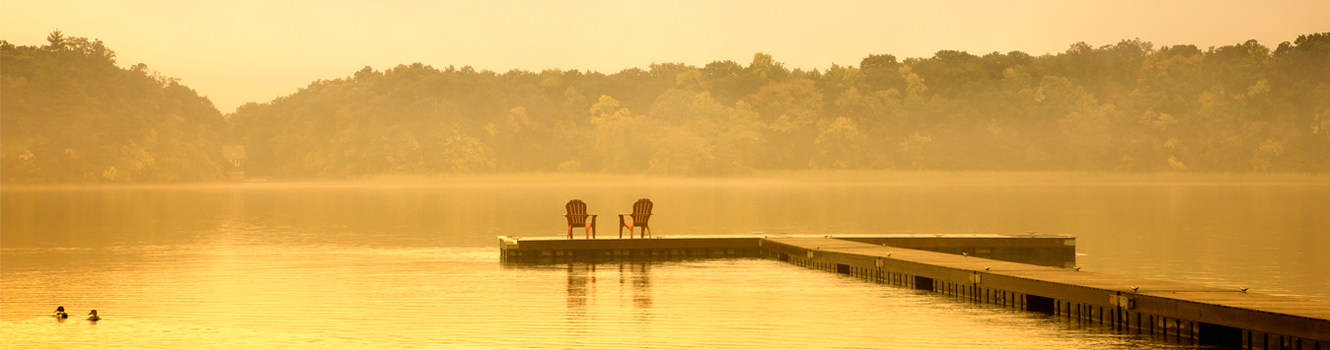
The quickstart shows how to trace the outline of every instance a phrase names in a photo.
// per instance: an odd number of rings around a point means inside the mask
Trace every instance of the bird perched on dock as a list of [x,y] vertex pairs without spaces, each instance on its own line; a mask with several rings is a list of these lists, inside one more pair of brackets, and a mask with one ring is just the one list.
[[89,313],[90,317],[87,318],[87,320],[94,322],[101,320],[101,318],[97,315],[97,311],[94,309]]
[[985,271],[990,271],[990,267],[986,267],[988,266],[984,267]]
[[962,252],[962,254],[964,257],[968,257],[968,253],[964,252]]
[[68,315],[63,307],[64,306],[58,306],[54,313],[53,317],[54,317],[58,319],[63,320],[68,318]]
[[1244,293],[1246,293],[1249,288],[1245,287],[1241,287],[1243,288],[1239,288],[1240,291]]
[[1079,266],[1077,266],[1075,267],[1074,268],[1075,271],[1080,271],[1081,269],[1081,267]]
[[1137,292],[1139,288],[1140,287],[1135,286],[1131,286],[1131,288],[1133,292]]

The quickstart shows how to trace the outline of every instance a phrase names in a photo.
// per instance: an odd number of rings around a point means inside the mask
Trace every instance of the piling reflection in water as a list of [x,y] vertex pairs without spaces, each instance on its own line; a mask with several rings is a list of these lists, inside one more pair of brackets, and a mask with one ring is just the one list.
[[570,313],[584,314],[586,308],[589,295],[593,294],[593,290],[595,283],[595,265],[591,264],[577,263],[569,263],[567,266],[567,302]]
[[[563,264],[566,268],[567,274],[567,306],[570,316],[580,316],[585,314],[589,301],[595,297],[598,267],[603,271],[606,266],[617,273],[618,291],[620,296],[631,298],[631,304],[634,309],[648,309],[652,307],[651,262],[647,261],[624,261],[603,263],[575,262]],[[520,266],[540,266],[531,264],[505,264]]]
[[648,309],[652,306],[651,289],[651,280],[650,263],[646,261],[631,261],[620,264],[620,282],[621,288],[625,286],[625,276],[631,283],[631,293],[634,307],[638,309]]
[[592,321],[588,308],[589,300],[594,297],[595,277],[595,266],[591,264],[569,263],[566,267],[567,276],[566,295],[566,311],[567,333],[574,337],[586,337],[586,328]]

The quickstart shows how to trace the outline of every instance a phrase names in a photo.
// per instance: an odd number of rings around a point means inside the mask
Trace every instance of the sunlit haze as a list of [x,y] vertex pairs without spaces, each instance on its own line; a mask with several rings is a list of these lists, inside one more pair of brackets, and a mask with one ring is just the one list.
[[245,102],[266,102],[318,80],[345,77],[367,65],[379,70],[416,62],[437,67],[466,66],[497,71],[561,68],[612,73],[653,63],[674,62],[700,66],[719,59],[747,63],[755,52],[766,52],[790,68],[825,69],[833,63],[856,66],[867,54],[892,54],[898,57],[927,57],[939,49],[961,50],[977,54],[1018,50],[1035,55],[1060,52],[1076,41],[1099,46],[1137,37],[1157,45],[1193,44],[1201,48],[1236,44],[1253,38],[1270,48],[1303,34],[1330,31],[1330,1],[1106,1],[1094,3],[1058,1],[994,2],[938,2],[632,1],[566,1],[402,2],[336,1],[228,1],[224,2],[11,0],[0,3],[0,35],[15,45],[43,45],[47,34],[58,28],[68,35],[101,39],[117,53],[121,67],[141,63],[200,92],[226,114]]
[[1276,1],[647,1],[160,1],[0,0],[0,343],[6,349],[642,348],[647,349],[1330,349],[1330,123],[1330,0]]

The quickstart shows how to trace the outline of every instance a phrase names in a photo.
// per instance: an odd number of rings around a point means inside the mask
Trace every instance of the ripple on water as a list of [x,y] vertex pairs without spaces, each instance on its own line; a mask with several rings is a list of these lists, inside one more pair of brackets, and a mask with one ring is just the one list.
[[[5,274],[6,319],[22,312],[31,315],[15,321],[6,320],[2,332],[6,347],[31,348],[57,343],[71,348],[321,348],[480,347],[693,349],[698,348],[978,348],[1001,349],[1056,348],[1060,349],[1157,348],[1163,345],[1092,328],[1080,329],[1040,315],[966,302],[945,296],[872,283],[855,278],[758,259],[539,265],[503,265],[489,249],[407,249],[351,248],[335,251],[257,248],[221,255],[207,250],[173,250],[172,254],[196,253],[166,260],[154,253],[120,262],[132,269],[79,269],[65,281],[129,280],[133,283],[93,284],[99,288],[42,288],[43,274]],[[43,316],[54,302],[76,312],[94,304],[108,318],[95,326],[83,321],[56,322]]]
[[[562,203],[579,196],[605,213],[649,195],[662,210],[657,235],[689,234],[716,235],[757,231],[794,233],[967,232],[1076,234],[1079,263],[1096,272],[1310,296],[1324,301],[1330,282],[1320,277],[1327,255],[1327,186],[882,186],[870,184],[834,186],[626,186],[609,191],[599,183],[573,186],[370,188],[221,187],[194,191],[146,191],[119,189],[2,192],[0,227],[0,343],[4,348],[71,347],[124,348],[647,348],[670,349],[723,348],[1095,349],[1172,347],[1167,345],[1044,317],[757,259],[521,266],[500,264],[494,244],[496,235],[547,236],[561,230]],[[59,325],[44,316],[61,304],[77,316],[95,307],[107,319],[94,327],[74,321]]]
[[127,320],[104,320],[93,324],[84,320],[71,320],[61,323],[56,322],[49,317],[39,317],[27,320],[2,322],[4,331],[0,333],[0,341],[5,348],[20,349],[54,348],[65,349],[143,349],[147,348],[170,349],[236,349],[281,348],[359,349],[376,347],[376,344],[363,340],[339,338],[327,334],[282,332],[247,329],[233,329],[192,325],[176,325]]

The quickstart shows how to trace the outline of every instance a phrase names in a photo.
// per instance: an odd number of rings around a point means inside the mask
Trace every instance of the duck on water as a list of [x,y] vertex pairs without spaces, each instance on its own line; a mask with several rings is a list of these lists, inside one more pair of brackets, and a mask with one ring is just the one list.
[[62,321],[63,321],[68,318],[68,315],[64,309],[63,306],[58,306],[56,310],[53,315],[57,320]]
[[[63,306],[58,306],[54,313],[52,317],[56,318],[59,322],[64,322],[69,316]],[[91,312],[87,315],[91,315],[86,319],[94,323],[102,319],[102,318],[98,316],[96,309],[89,311]]]

